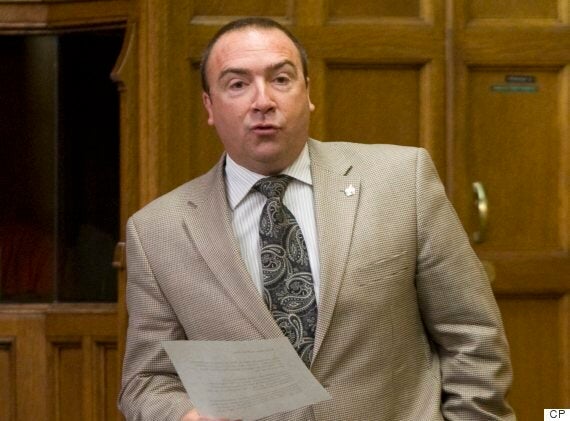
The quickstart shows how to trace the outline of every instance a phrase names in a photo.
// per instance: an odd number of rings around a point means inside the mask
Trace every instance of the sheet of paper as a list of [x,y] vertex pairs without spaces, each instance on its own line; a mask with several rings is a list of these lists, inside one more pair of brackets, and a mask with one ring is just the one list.
[[286,337],[273,339],[244,341],[162,341],[163,345],[173,363],[190,398],[201,415],[251,421],[280,412],[293,410],[311,404],[330,399],[330,395],[317,381],[301,360]]

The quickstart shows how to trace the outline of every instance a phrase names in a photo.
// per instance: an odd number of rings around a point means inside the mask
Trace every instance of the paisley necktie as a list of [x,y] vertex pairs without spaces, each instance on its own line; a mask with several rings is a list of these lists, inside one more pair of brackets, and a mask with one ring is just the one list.
[[309,368],[312,356],[317,318],[317,306],[312,274],[306,244],[299,225],[291,212],[283,203],[283,196],[292,178],[286,175],[279,175],[261,179],[252,188],[267,197],[260,219],[261,257],[263,280],[263,297],[272,315],[282,331],[288,338],[304,362]]

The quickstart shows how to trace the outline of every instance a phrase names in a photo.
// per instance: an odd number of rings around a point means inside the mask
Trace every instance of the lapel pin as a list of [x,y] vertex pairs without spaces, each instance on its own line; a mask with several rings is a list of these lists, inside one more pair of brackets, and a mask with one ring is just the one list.
[[349,197],[355,194],[356,192],[356,191],[355,187],[351,184],[344,190],[345,195],[348,197]]

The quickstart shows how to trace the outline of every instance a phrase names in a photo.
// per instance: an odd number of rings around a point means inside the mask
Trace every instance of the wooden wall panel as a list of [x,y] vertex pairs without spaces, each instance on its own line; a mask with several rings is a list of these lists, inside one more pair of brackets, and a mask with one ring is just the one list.
[[117,343],[115,338],[84,335],[76,337],[50,337],[51,348],[49,353],[50,367],[49,377],[52,384],[53,419],[63,421],[81,416],[83,420],[114,420],[117,416],[116,401],[119,387]]
[[118,391],[117,317],[115,304],[5,304],[0,306],[0,420],[63,420],[106,421],[120,419],[115,403]]
[[48,419],[49,400],[48,402],[47,361],[46,357],[47,349],[45,338],[45,319],[35,311],[29,311],[25,308],[19,313],[9,311],[15,307],[9,306],[7,312],[2,311],[4,306],[0,306],[0,337],[8,334],[14,337],[15,350],[16,388],[15,394],[16,410],[16,420],[33,420]]
[[16,371],[15,362],[14,338],[0,338],[0,377],[1,381],[0,394],[0,420],[10,421],[15,420],[16,408],[15,392],[16,388],[16,379],[15,375]]
[[[139,137],[131,140],[133,147],[128,154],[135,154],[132,159],[138,159],[139,201],[137,208],[186,181],[189,169],[190,143],[188,139],[193,129],[190,125],[188,102],[190,88],[187,84],[188,80],[188,60],[184,50],[189,44],[184,31],[171,31],[171,28],[185,28],[191,20],[192,2],[188,0],[180,0],[175,3],[157,0],[138,2],[139,13],[148,17],[137,21],[136,54],[131,55],[153,64],[137,66],[136,82],[125,88],[136,90],[140,81],[142,92],[137,92],[138,101],[128,100],[134,112],[132,117],[136,119],[137,132],[131,135]],[[128,63],[121,67],[128,68]],[[175,44],[179,48],[171,48]]]
[[194,19],[198,19],[204,16],[260,16],[287,17],[292,9],[293,5],[293,0],[275,0],[271,1],[261,0],[242,0],[238,1],[210,0],[208,1],[194,1],[193,11]]
[[346,0],[329,0],[329,16],[334,19],[342,19],[354,17],[383,18],[398,17],[402,18],[419,17],[420,13],[420,0],[400,1],[402,0],[362,0],[357,2]]
[[191,138],[190,171],[189,180],[201,174],[214,165],[219,159],[223,151],[223,147],[216,134],[215,129],[207,124],[207,114],[202,103],[200,74],[198,61],[195,60],[190,70],[190,83],[194,88],[189,99],[190,107],[190,117],[193,129],[191,134]]
[[[326,130],[324,138],[328,140],[355,141],[369,143],[392,143],[417,146],[419,142],[420,112],[420,70],[418,65],[405,65],[337,64],[330,63],[326,72],[325,105]],[[363,108],[375,112],[363,112]]]
[[551,0],[529,1],[508,1],[486,0],[473,0],[469,2],[469,15],[471,19],[505,19],[509,20],[516,19],[556,19],[559,15],[559,3],[561,4],[568,0]]
[[81,27],[92,27],[125,23],[129,8],[130,0],[79,1],[52,1],[26,1],[22,2],[8,1],[0,1],[0,28],[5,34],[9,31],[16,33],[29,32],[36,30],[68,29],[73,26],[76,30]]
[[94,350],[94,357],[92,367],[92,377],[95,383],[94,388],[94,402],[93,406],[94,412],[94,420],[114,420],[117,414],[116,401],[119,390],[117,342],[110,339],[105,339],[95,340],[93,344]]
[[567,381],[564,377],[568,370],[563,359],[552,357],[558,355],[567,355],[570,351],[564,336],[568,334],[566,316],[563,310],[563,300],[560,296],[530,297],[512,297],[499,297],[499,303],[511,349],[514,377],[513,388],[510,395],[510,401],[517,410],[518,420],[530,420],[541,419],[544,408],[559,408],[567,397],[564,390],[560,385]]
[[53,397],[51,400],[53,407],[53,420],[62,421],[77,418],[85,418],[83,407],[84,398],[83,393],[85,389],[83,379],[84,372],[83,366],[84,351],[79,337],[78,339],[58,340],[51,343],[50,356],[49,360],[50,372],[50,378],[52,383]]

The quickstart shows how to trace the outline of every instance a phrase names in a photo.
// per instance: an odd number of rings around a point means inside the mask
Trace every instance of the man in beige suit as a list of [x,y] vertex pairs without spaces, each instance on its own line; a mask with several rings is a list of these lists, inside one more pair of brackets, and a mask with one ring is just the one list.
[[514,420],[514,414],[504,399],[512,378],[508,350],[497,306],[486,277],[447,198],[429,156],[423,149],[384,145],[360,145],[352,143],[324,143],[308,138],[309,116],[314,107],[309,98],[306,55],[294,37],[272,20],[251,19],[230,23],[215,36],[203,59],[204,104],[226,151],[216,166],[206,174],[159,198],[129,219],[127,232],[129,325],[120,406],[128,420],[212,420],[196,412],[160,342],[164,340],[242,340],[278,337],[284,334],[268,309],[264,292],[265,268],[256,260],[262,246],[257,238],[261,210],[267,198],[251,187],[267,175],[287,174],[293,178],[282,200],[299,222],[312,272],[311,291],[315,294],[318,311],[309,364],[311,372],[330,393],[332,400],[266,418],[272,421],[338,420],[345,421]]

